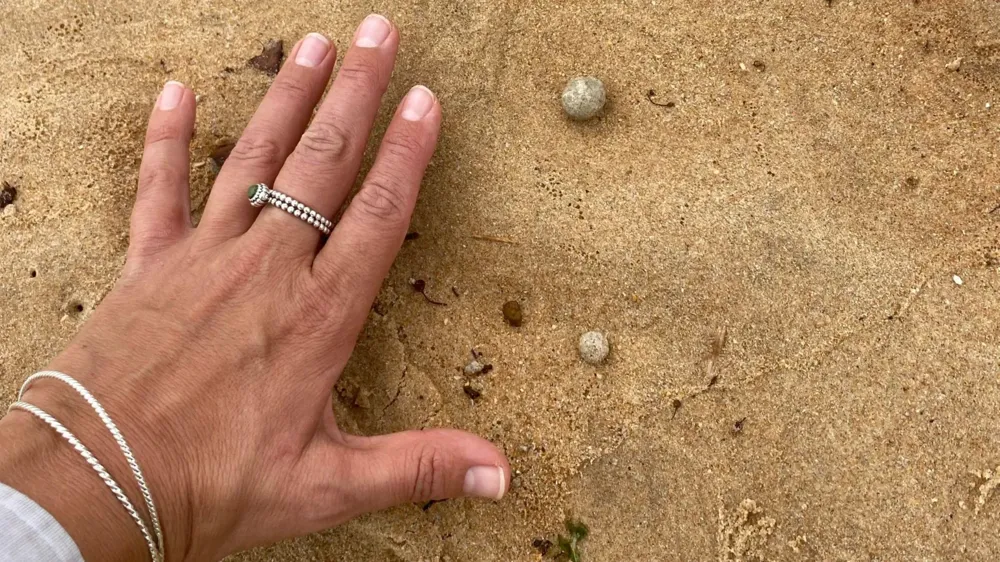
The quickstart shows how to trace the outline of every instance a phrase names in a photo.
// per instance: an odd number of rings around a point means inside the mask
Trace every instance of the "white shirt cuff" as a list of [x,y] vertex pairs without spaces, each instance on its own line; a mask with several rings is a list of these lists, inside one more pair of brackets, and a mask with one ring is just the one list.
[[0,482],[0,560],[14,562],[84,562],[79,550],[72,539],[52,515],[28,497]]

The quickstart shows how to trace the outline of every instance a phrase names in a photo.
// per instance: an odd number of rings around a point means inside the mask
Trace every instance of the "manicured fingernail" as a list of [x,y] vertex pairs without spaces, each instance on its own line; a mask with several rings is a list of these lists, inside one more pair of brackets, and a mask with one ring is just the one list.
[[372,48],[380,46],[386,39],[389,35],[391,31],[391,26],[388,20],[383,16],[376,14],[371,14],[361,24],[358,29],[356,37],[355,45],[364,48]]
[[297,65],[308,67],[316,67],[325,59],[330,49],[330,42],[326,37],[318,33],[310,33],[305,38],[300,46],[295,59]]
[[163,111],[169,111],[175,109],[181,102],[184,94],[185,88],[180,82],[174,81],[168,81],[165,85],[161,93],[157,102],[158,108]]
[[498,466],[477,466],[469,469],[465,476],[463,491],[466,495],[498,500],[502,498],[506,491],[506,480],[504,469]]
[[410,91],[405,98],[402,107],[402,118],[409,121],[420,121],[430,112],[434,105],[435,101],[435,96],[429,89],[423,86],[415,86]]

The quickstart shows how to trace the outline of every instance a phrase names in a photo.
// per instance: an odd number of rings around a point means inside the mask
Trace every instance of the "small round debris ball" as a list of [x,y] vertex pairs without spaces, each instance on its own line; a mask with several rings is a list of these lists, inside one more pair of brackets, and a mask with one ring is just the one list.
[[480,374],[485,370],[485,365],[478,359],[472,359],[464,368],[464,374],[471,376]]
[[521,306],[518,302],[513,300],[505,302],[502,308],[502,312],[505,319],[508,324],[513,327],[520,327],[523,323],[523,315]]
[[572,118],[576,120],[588,120],[598,115],[604,107],[606,102],[606,91],[604,85],[599,79],[592,77],[578,77],[569,81],[562,95],[562,101],[565,112]]
[[585,362],[596,365],[602,363],[606,358],[609,352],[609,343],[607,338],[602,332],[592,331],[582,335],[579,342],[579,352],[581,357]]

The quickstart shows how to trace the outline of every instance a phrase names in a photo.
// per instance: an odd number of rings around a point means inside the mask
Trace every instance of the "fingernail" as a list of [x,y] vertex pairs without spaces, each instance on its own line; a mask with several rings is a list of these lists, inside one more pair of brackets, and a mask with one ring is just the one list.
[[364,48],[372,48],[380,46],[390,34],[391,28],[389,21],[383,16],[377,14],[373,14],[366,17],[359,27],[357,33],[355,45]]
[[498,466],[477,466],[469,469],[465,476],[463,491],[465,495],[500,500],[506,492],[506,480],[504,469]]
[[330,49],[330,42],[326,37],[318,33],[310,33],[305,38],[303,42],[300,46],[295,59],[297,65],[308,67],[316,67],[325,59]]
[[182,83],[175,81],[168,81],[165,85],[158,99],[157,105],[160,110],[167,111],[175,109],[180,103],[183,97],[185,89]]
[[429,89],[423,86],[414,86],[404,99],[402,110],[402,118],[409,121],[420,121],[430,112],[434,105],[435,101],[435,96]]

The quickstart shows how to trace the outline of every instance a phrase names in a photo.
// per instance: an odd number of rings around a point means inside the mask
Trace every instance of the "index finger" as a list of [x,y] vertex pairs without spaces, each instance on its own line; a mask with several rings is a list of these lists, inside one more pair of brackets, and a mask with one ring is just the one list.
[[415,86],[404,98],[385,135],[374,163],[360,190],[349,205],[342,218],[313,264],[313,274],[324,284],[339,284],[344,293],[352,296],[347,306],[359,309],[348,316],[363,321],[404,240],[425,170],[434,152],[442,118],[441,107],[433,93],[423,86]]

